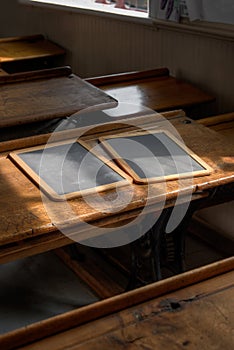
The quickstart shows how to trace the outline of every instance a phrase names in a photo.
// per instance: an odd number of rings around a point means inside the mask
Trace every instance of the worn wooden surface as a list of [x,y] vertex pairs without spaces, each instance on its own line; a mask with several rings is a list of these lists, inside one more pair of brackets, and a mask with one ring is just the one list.
[[214,97],[191,84],[181,80],[176,79],[170,76],[168,69],[163,68],[153,70],[140,72],[136,72],[98,77],[90,78],[86,80],[98,87],[120,102],[124,102],[143,105],[157,111],[162,111],[179,108],[185,108],[213,101]]
[[[0,243],[2,247],[3,261],[8,261],[12,258],[17,258],[17,252],[22,256],[38,252],[49,249],[50,241],[43,242],[51,234],[51,246],[58,247],[69,243],[69,238],[62,238],[57,228],[72,225],[76,225],[80,241],[96,235],[96,230],[83,225],[82,222],[91,222],[98,226],[107,226],[137,216],[145,204],[148,191],[147,185],[134,185],[126,186],[121,189],[123,198],[133,192],[132,199],[125,208],[119,209],[119,203],[111,203],[117,194],[113,189],[102,194],[105,204],[100,204],[98,211],[84,199],[80,198],[69,200],[68,208],[62,203],[55,202],[48,200],[57,215],[53,220],[50,219],[42,202],[40,191],[7,157],[8,151],[5,149],[0,158],[0,189],[1,193],[0,206]],[[213,131],[182,116],[180,111],[170,115],[170,121],[180,134],[188,146],[209,165],[213,168],[212,175],[194,178],[192,182],[184,180],[179,183],[175,181],[168,182],[166,188],[159,184],[150,184],[150,198],[148,205],[152,212],[159,210],[163,199],[166,194],[166,205],[172,203],[179,194],[187,200],[186,194],[193,192],[194,198],[203,191],[214,189],[222,185],[234,183],[234,168],[233,155],[234,151],[230,144],[225,142],[224,138]],[[123,124],[108,123],[90,131],[87,137],[91,140],[103,136],[113,134],[115,129],[119,131],[134,128]],[[45,143],[49,136],[42,135],[35,138],[23,140],[16,144],[18,148],[27,147],[36,144]],[[148,116],[135,119],[140,125],[155,126],[155,115],[151,118]],[[77,131],[75,129],[66,133],[58,133],[58,140],[75,136]],[[108,214],[102,206],[110,201],[113,211]],[[21,242],[21,246],[8,246],[15,242]],[[71,211],[76,214],[71,219]],[[33,240],[38,248],[33,247]],[[42,240],[42,244],[40,247],[40,240]],[[164,121],[158,123],[164,124]],[[31,242],[27,243],[30,238]]]
[[[55,228],[55,227],[51,219],[48,224],[40,227],[29,229],[26,231],[17,232],[17,234],[10,234],[6,231],[6,236],[2,235],[2,239],[0,253],[0,264],[5,263],[22,258],[45,252],[72,244],[75,241],[65,235]],[[79,233],[79,239],[84,241],[86,237],[95,237],[96,226],[97,227],[107,228],[115,225],[117,233],[118,228],[140,215],[142,210],[140,207],[136,209],[108,217],[93,221],[94,229],[86,230],[81,225],[78,229]],[[200,200],[208,197],[209,193],[208,191],[203,191],[192,195],[192,200]],[[160,211],[161,207],[160,203],[147,207],[146,213],[156,213]],[[94,283],[97,286],[100,281],[99,275],[93,278],[93,283],[92,287],[95,291]],[[175,199],[173,200],[168,200],[164,207],[170,207],[175,205]],[[179,201],[180,204],[188,201],[187,196],[182,196]],[[90,280],[86,280],[85,273],[80,272],[82,275],[83,280],[90,284]],[[84,271],[90,268],[84,265]],[[98,290],[96,294],[99,294]],[[101,281],[105,284],[106,282]]]
[[8,62],[26,60],[38,58],[43,58],[62,55],[66,52],[64,49],[58,45],[44,38],[43,35],[34,35],[30,36],[14,37],[0,39],[0,64]]
[[116,106],[116,101],[101,90],[89,84],[73,74],[69,67],[63,67],[46,70],[14,74],[0,77],[0,127],[5,127],[33,122],[65,117],[73,114],[83,109],[90,107],[102,109]]
[[19,346],[25,344],[21,349],[57,349],[111,349],[136,349],[176,349],[188,346],[193,349],[201,349],[204,343],[207,349],[232,349],[233,341],[232,335],[233,313],[233,287],[234,277],[233,268],[234,259],[230,258],[149,285],[81,308],[26,327],[1,336],[0,341],[3,349],[19,348]]
[[202,119],[199,120],[199,123],[208,127],[212,129],[225,136],[225,137],[233,146],[234,148],[234,113],[226,113],[228,114],[224,114]]
[[229,350],[233,349],[233,340],[234,304],[233,300],[234,286],[234,272],[232,272],[177,292],[172,293],[165,296],[123,311],[66,332],[32,345],[22,348],[31,350],[36,349],[67,349],[68,346],[74,349],[90,350],[117,349],[149,349],[156,350],[170,349],[172,350],[188,348],[199,350],[205,346],[206,350],[223,349]]

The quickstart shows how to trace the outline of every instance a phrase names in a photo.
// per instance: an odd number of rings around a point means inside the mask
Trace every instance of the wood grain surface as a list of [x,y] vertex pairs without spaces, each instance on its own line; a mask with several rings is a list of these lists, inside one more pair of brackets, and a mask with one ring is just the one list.
[[33,35],[31,36],[25,36],[5,38],[0,39],[0,64],[8,62],[26,60],[38,58],[43,58],[62,55],[66,52],[64,49],[58,45],[44,38],[43,35]]
[[20,349],[28,350],[45,349],[55,350],[70,349],[124,349],[163,349],[167,348],[174,349],[183,348],[189,345],[192,349],[199,350],[205,343],[206,349],[232,349],[233,341],[232,335],[233,313],[233,289],[234,275],[233,268],[234,258],[229,258],[146,286],[107,299],[26,327],[1,336],[0,340],[2,347],[6,350],[12,349],[24,344]]
[[54,119],[69,116],[79,111],[90,107],[98,109],[103,109],[113,107],[117,104],[115,100],[104,92],[74,75],[68,67],[58,68],[46,70],[22,73],[18,73],[0,78],[0,127],[5,127],[39,121]]
[[232,113],[222,114],[207,118],[203,118],[199,120],[199,123],[208,127],[212,129],[225,136],[226,140],[228,140],[228,142],[232,143],[232,144],[234,148],[234,112]]
[[143,105],[159,112],[178,108],[185,108],[213,101],[214,97],[195,86],[182,80],[176,79],[168,74],[169,72],[167,68],[161,68],[153,70],[138,72],[134,72],[85,79],[101,89],[120,102],[124,102]]
[[232,272],[180,291],[175,292],[123,311],[60,334],[23,348],[32,350],[41,349],[51,349],[61,350],[72,346],[73,349],[91,350],[116,349],[156,349],[161,350],[169,348],[173,350],[181,349],[189,347],[195,350],[199,350],[205,345],[206,349],[210,350],[223,348],[231,350],[233,346],[232,326],[234,321],[234,315],[233,311],[234,305],[232,296],[234,291],[234,273]]

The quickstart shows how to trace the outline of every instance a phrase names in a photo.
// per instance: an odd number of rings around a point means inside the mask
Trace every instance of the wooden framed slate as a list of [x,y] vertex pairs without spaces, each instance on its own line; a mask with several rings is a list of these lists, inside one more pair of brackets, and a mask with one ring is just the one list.
[[59,201],[64,200],[108,190],[113,189],[119,186],[129,185],[133,180],[113,163],[109,162],[103,157],[96,154],[87,146],[77,141],[65,140],[67,141],[57,142],[51,144],[33,147],[15,151],[9,154],[9,158],[37,185],[53,200]]
[[156,129],[155,130],[124,133],[117,135],[99,138],[99,140],[112,157],[122,169],[130,175],[137,184],[145,184],[151,182],[159,182],[167,180],[175,180],[179,178],[184,178],[207,175],[211,173],[212,168],[208,165],[199,157],[189,149],[168,131]]

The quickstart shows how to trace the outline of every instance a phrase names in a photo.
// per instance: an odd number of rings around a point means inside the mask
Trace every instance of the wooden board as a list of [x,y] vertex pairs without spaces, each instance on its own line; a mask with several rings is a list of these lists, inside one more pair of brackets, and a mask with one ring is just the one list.
[[[72,346],[73,349],[90,350],[100,350],[112,348],[116,350],[129,349],[152,349],[162,350],[167,349],[176,350],[190,347],[194,350],[200,350],[205,344],[206,350],[223,349],[231,350],[233,347],[233,324],[234,320],[233,311],[233,294],[234,290],[233,283],[233,273],[228,273],[218,278],[214,278],[186,289],[171,293],[153,300],[105,317],[82,326],[67,331],[27,346],[23,347],[22,350],[38,350],[42,348],[45,350],[64,350]],[[199,291],[200,295],[194,294]]]
[[68,141],[59,142],[25,149],[10,153],[9,156],[42,190],[54,200],[60,201],[103,191],[130,184],[130,178],[121,171],[118,167],[106,162],[105,157],[100,157],[87,147],[86,149],[80,142]]
[[34,35],[30,36],[24,36],[4,38],[0,38],[0,64],[8,62],[26,60],[38,58],[45,58],[47,57],[63,55],[66,52],[63,48],[49,40],[45,39],[43,35]]
[[[233,318],[232,295],[234,273],[232,272],[234,259],[230,258],[149,285],[81,308],[28,326],[0,336],[1,347],[6,350],[17,348],[21,345],[26,345],[23,349],[53,349],[60,350],[69,348],[92,349],[106,349],[110,348],[121,349],[125,346],[135,346],[138,341],[143,342],[153,349],[178,348],[178,342],[183,346],[191,342],[196,350],[201,349],[204,336],[207,349],[213,349],[212,345],[218,341],[220,345],[219,348],[232,349],[226,345],[233,343],[229,337],[231,333],[231,326]],[[222,333],[218,327],[222,327]]]
[[234,111],[233,113],[229,113],[210,117],[208,118],[203,118],[198,121],[199,123],[208,127],[212,129],[225,136],[225,137],[234,147]]
[[169,70],[165,68],[154,69],[154,70],[123,73],[98,77],[88,78],[87,81],[98,87],[120,102],[123,102],[143,105],[159,112],[172,109],[192,107],[204,103],[214,101],[214,97],[195,86],[182,80],[176,79],[169,75]]
[[66,117],[86,108],[101,109],[114,107],[118,104],[115,100],[99,89],[89,84],[73,74],[69,67],[63,67],[61,68],[47,69],[39,71],[13,74],[0,77],[0,127],[5,127],[34,122]]
[[100,142],[108,151],[121,168],[131,176],[136,183],[142,184],[152,182],[159,182],[189,177],[206,175],[210,174],[212,170],[210,166],[206,164],[203,160],[185,146],[168,131],[156,129],[148,131],[143,131],[132,133],[123,133],[119,135],[108,136],[107,138],[100,138]]
[[[56,230],[52,222],[42,221],[38,223],[38,217],[33,217],[30,213],[24,217],[16,217],[15,223],[19,224],[20,228],[24,226],[25,230],[21,230],[20,232],[12,231],[11,221],[10,218],[5,218],[8,220],[4,224],[5,230],[5,234],[1,231],[0,240],[1,247],[0,254],[0,262],[1,264],[10,262],[15,260],[49,251],[54,249],[71,245],[74,241],[63,235],[60,231]],[[136,218],[142,212],[141,208],[114,215],[110,217],[100,219],[94,222],[95,226],[105,228],[116,226],[116,230],[127,222]],[[88,284],[94,289],[102,282],[102,291],[108,285],[107,290],[110,289],[111,280],[100,281],[100,272],[101,266],[97,267],[98,274],[90,278],[89,272],[90,264],[84,264],[83,269],[79,264],[79,272],[83,279]],[[210,193],[204,191],[193,195],[191,200],[199,200],[207,198]],[[153,205],[147,208],[147,214],[152,213],[156,213],[160,211],[161,207],[160,203],[157,205]],[[168,208],[175,205],[176,199],[169,201],[168,200],[166,206]],[[180,199],[180,204],[187,203],[187,198],[185,196]],[[91,233],[84,230],[83,235],[84,239],[90,235]],[[40,215],[39,208],[35,208],[35,214]],[[101,293],[99,288],[96,292],[97,294]],[[35,202],[40,201],[37,197]],[[84,275],[88,276],[86,281]],[[25,204],[21,202],[21,207]],[[96,232],[96,227],[92,230]],[[17,209],[16,214],[20,211]],[[82,206],[80,206],[80,210],[82,210]],[[116,259],[114,263],[116,266]]]

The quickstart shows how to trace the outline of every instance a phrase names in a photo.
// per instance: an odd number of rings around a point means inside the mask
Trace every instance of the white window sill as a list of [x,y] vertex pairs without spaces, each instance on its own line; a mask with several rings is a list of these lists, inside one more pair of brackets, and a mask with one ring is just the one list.
[[152,25],[152,19],[148,18],[148,13],[141,11],[131,10],[127,10],[116,8],[112,4],[108,5],[104,4],[94,3],[90,0],[86,0],[87,4],[85,6],[84,1],[80,0],[21,0],[17,0],[22,4],[28,5],[34,7],[39,7],[65,11],[82,13],[91,15],[90,14],[109,17],[124,20],[135,22],[139,22],[144,24],[148,24]]
[[168,21],[163,20],[153,19],[153,23],[155,27],[159,30],[161,29],[193,34],[196,35],[200,35],[214,38],[223,40],[234,41],[234,26],[230,24],[224,24],[212,22],[200,21],[199,20],[191,22],[186,19],[183,20],[179,23]]

